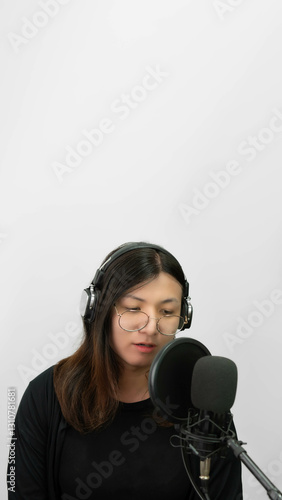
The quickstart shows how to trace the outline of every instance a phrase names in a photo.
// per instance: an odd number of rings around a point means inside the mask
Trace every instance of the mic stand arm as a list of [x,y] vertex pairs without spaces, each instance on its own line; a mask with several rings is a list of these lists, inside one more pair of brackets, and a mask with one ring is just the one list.
[[278,500],[282,499],[282,494],[276,487],[259,468],[248,455],[245,449],[240,445],[244,444],[232,438],[227,439],[227,445],[233,452],[236,457],[240,459],[266,490],[268,495],[271,500]]

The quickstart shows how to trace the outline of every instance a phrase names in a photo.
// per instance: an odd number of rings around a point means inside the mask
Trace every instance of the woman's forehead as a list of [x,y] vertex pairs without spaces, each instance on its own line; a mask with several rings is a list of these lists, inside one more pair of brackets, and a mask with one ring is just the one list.
[[160,301],[171,301],[171,299],[178,300],[182,295],[182,287],[180,283],[171,275],[162,271],[158,276],[144,282],[127,290],[121,297],[129,297],[137,299],[141,301],[145,301],[152,296],[160,298]]

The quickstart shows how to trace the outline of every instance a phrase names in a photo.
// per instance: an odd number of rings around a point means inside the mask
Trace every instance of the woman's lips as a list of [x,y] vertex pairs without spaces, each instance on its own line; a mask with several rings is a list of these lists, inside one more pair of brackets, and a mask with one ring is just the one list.
[[155,344],[147,343],[139,343],[134,345],[138,350],[139,352],[148,353],[152,352],[156,347],[156,345]]

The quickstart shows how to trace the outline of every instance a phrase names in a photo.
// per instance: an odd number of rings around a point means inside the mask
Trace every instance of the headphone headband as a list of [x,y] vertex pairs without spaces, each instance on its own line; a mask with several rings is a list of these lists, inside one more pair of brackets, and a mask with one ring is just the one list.
[[[93,279],[91,283],[94,287],[100,287],[102,279],[105,272],[108,269],[109,265],[123,254],[136,249],[148,248],[157,250],[161,251],[177,260],[170,252],[163,248],[158,245],[140,242],[134,243],[125,243],[114,252],[97,270]],[[187,298],[189,293],[189,285],[184,275],[185,282],[184,289],[184,297]],[[180,267],[180,263],[177,261]]]

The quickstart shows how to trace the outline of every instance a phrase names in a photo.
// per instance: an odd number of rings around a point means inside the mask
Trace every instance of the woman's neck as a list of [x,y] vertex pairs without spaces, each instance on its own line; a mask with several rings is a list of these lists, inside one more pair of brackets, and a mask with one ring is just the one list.
[[119,380],[119,391],[118,396],[120,401],[127,403],[131,403],[141,401],[149,398],[148,381],[148,372],[142,371],[124,370]]

